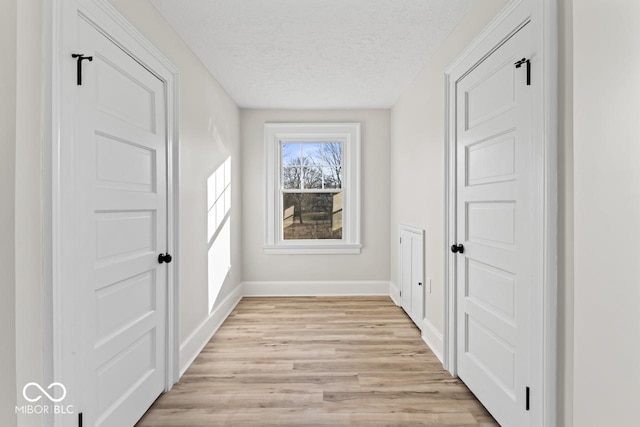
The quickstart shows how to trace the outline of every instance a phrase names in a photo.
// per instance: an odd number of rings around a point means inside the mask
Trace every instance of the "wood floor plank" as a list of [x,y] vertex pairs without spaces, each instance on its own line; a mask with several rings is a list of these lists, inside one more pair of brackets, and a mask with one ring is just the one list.
[[322,427],[347,426],[377,427],[408,426],[451,426],[486,427],[498,425],[463,383],[443,370],[439,361],[422,340],[419,331],[402,311],[387,297],[338,297],[244,298],[173,389],[159,398],[139,422],[139,427],[238,426]]

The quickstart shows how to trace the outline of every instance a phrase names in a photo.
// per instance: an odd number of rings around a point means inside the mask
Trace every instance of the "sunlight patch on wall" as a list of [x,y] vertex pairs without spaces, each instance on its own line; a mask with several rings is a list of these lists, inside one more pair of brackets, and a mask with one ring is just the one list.
[[211,312],[225,280],[231,268],[231,229],[230,225],[231,191],[231,159],[230,157],[207,179],[208,233],[208,307]]

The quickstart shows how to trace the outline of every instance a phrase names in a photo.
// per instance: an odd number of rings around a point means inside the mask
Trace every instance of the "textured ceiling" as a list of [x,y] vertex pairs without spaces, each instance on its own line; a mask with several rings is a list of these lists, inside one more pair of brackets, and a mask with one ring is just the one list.
[[151,0],[154,5],[239,105],[245,108],[390,108],[461,19],[469,5],[469,0]]

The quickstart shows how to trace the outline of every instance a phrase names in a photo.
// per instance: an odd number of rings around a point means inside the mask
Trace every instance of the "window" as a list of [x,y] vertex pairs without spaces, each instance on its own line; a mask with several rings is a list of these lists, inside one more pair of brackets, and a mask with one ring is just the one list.
[[360,192],[359,181],[360,149],[360,124],[265,124],[266,190],[266,211],[265,252],[275,254],[312,253],[360,253]]

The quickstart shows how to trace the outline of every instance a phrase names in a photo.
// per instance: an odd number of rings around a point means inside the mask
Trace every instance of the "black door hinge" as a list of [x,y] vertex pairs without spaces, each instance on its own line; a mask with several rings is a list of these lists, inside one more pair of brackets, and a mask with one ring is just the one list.
[[525,408],[528,412],[530,409],[530,387],[527,386],[526,389],[526,397]]
[[514,63],[515,67],[516,68],[520,68],[523,66],[522,65],[526,64],[527,80],[527,85],[531,85],[531,64],[529,59],[523,58],[522,59]]
[[78,415],[78,425],[79,427],[83,427],[83,414],[81,411]]
[[86,56],[82,54],[72,54],[71,57],[77,60],[77,85],[82,85],[82,61],[86,60],[90,61],[94,61],[92,56]]

